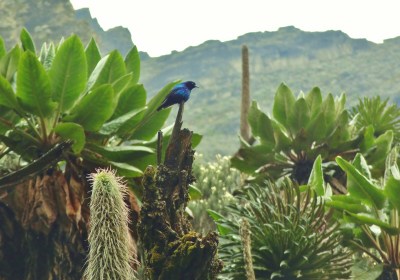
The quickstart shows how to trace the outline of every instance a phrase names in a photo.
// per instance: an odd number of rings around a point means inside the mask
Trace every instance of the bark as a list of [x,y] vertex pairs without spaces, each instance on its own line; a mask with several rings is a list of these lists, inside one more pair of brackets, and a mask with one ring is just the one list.
[[186,206],[189,200],[188,190],[189,184],[193,183],[195,179],[192,173],[192,166],[194,158],[194,151],[191,147],[192,132],[187,129],[181,129],[182,123],[183,104],[180,105],[179,111],[165,156],[164,164],[159,164],[157,168],[150,166],[146,169],[143,180],[144,193],[142,202],[141,219],[139,226],[139,237],[144,248],[145,268],[145,279],[194,279],[215,279],[218,273],[222,268],[222,263],[217,257],[218,233],[212,232],[203,237],[198,233],[194,232],[185,212]]

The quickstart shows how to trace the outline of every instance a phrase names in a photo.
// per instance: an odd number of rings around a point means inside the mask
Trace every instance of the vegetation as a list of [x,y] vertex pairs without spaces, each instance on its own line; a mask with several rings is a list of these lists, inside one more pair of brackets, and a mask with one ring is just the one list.
[[214,162],[199,164],[194,164],[193,173],[197,180],[193,184],[194,187],[199,190],[201,194],[199,198],[192,197],[187,207],[192,211],[193,220],[192,223],[195,230],[204,234],[208,232],[216,229],[215,223],[207,213],[207,211],[215,211],[224,215],[230,211],[225,207],[234,200],[233,193],[243,185],[244,177],[238,170],[231,168],[229,157],[217,155]]
[[225,264],[222,275],[230,279],[246,279],[246,273],[242,247],[239,235],[241,220],[246,219],[250,225],[251,239],[251,250],[254,267],[255,279],[346,279],[350,278],[351,257],[350,252],[339,245],[343,238],[338,228],[338,224],[332,223],[329,214],[325,212],[323,204],[318,202],[318,198],[309,189],[304,193],[300,193],[300,189],[286,181],[279,186],[269,182],[262,185],[253,185],[248,187],[238,196],[236,201],[228,206],[229,216],[214,216],[219,226],[221,237],[220,255]]
[[[359,153],[351,163],[339,157],[336,159],[339,165],[347,174],[347,182],[349,193],[345,196],[332,196],[330,201],[327,202],[328,205],[340,211],[343,229],[347,234],[348,241],[355,249],[360,250],[370,256],[373,260],[379,264],[383,264],[388,275],[389,279],[400,279],[399,261],[400,253],[400,218],[399,214],[400,206],[398,195],[400,191],[400,173],[397,164],[398,155],[395,147],[386,160],[386,170],[384,178],[372,178],[370,170],[365,159]],[[392,271],[397,277],[391,275]]]
[[[78,36],[74,35],[60,41],[58,45],[44,44],[39,53],[29,33],[24,28],[20,34],[21,44],[7,51],[0,39],[0,155],[3,163],[12,160],[12,164],[1,166],[0,189],[5,190],[0,203],[0,213],[4,222],[0,224],[0,234],[8,245],[1,247],[0,276],[15,279],[37,279],[37,276],[60,279],[81,278],[87,245],[87,223],[89,219],[88,192],[91,188],[86,176],[99,167],[111,167],[117,170],[118,174],[127,178],[139,177],[146,166],[156,161],[154,150],[156,143],[155,133],[162,128],[170,110],[165,110],[155,115],[155,109],[175,83],[170,83],[148,102],[144,86],[138,83],[140,72],[140,63],[138,50],[134,46],[125,58],[116,50],[103,57],[93,39],[85,48]],[[138,214],[137,200],[131,192],[128,205]],[[30,201],[21,206],[20,201]]]

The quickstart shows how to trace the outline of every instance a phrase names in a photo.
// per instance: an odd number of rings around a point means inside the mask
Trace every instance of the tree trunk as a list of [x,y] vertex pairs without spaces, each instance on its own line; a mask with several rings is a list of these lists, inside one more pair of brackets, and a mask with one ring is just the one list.
[[222,268],[222,263],[217,257],[218,235],[213,231],[204,237],[193,231],[186,214],[185,209],[189,199],[188,190],[189,184],[193,183],[195,179],[192,173],[192,165],[194,158],[194,152],[191,148],[192,132],[186,129],[181,130],[183,107],[183,102],[180,107],[173,131],[166,152],[164,164],[159,164],[157,168],[150,166],[146,169],[143,180],[144,193],[142,202],[141,219],[139,226],[139,235],[144,248],[145,268],[145,275],[146,279],[168,280],[173,279],[189,279],[193,280],[200,279],[216,279],[217,274]]

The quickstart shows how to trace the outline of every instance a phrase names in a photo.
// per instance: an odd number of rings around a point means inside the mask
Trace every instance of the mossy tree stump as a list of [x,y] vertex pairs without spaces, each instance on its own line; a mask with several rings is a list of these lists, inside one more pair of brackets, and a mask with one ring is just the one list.
[[[144,191],[139,228],[139,235],[144,249],[145,273],[146,279],[194,279],[215,279],[218,273],[222,268],[222,263],[217,257],[218,236],[216,232],[211,232],[204,237],[193,231],[185,211],[189,199],[188,186],[195,181],[192,171],[192,166],[194,158],[194,151],[191,147],[192,132],[187,129],[182,129],[182,115],[184,106],[182,102],[179,108],[173,131],[165,155],[164,164],[159,163],[157,168],[150,166],[146,169],[143,180]],[[160,148],[157,153],[162,153]]]

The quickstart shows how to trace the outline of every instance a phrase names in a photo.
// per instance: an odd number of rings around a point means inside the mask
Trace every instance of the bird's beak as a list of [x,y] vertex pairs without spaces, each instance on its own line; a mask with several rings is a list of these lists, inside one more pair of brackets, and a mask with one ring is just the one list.
[[199,88],[200,87],[196,85],[195,88]]

